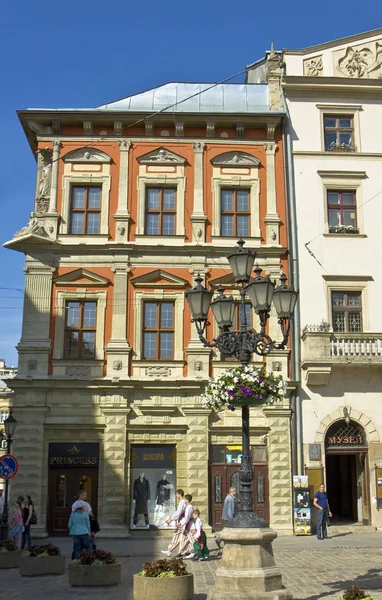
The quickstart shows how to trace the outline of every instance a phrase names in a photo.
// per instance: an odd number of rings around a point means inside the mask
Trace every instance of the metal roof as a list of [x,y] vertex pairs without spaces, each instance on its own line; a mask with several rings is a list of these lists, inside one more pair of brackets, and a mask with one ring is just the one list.
[[[270,110],[268,100],[268,84],[225,84],[203,83],[186,83],[172,82],[92,109],[53,109],[59,112],[102,112],[106,111],[119,112],[152,112],[215,113],[238,113],[247,114],[276,112]],[[51,109],[34,109],[28,110],[53,110]]]
[[114,102],[97,107],[97,110],[114,110],[138,112],[153,112],[167,109],[162,112],[173,112],[171,111],[190,113],[238,113],[269,112],[268,95],[268,85],[242,84],[219,84],[197,83],[184,83],[172,82]]

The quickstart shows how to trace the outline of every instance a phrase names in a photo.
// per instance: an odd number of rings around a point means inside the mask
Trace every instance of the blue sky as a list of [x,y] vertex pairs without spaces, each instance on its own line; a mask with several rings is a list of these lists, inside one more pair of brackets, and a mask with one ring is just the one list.
[[[364,1],[361,5],[353,0],[320,1],[315,3],[299,0],[264,2],[258,3],[248,0],[230,3],[213,0],[194,0],[188,3],[171,0],[161,3],[151,0],[138,2],[133,0],[43,2],[39,0],[4,2],[0,12],[0,70],[2,82],[0,95],[1,139],[0,151],[3,177],[0,195],[0,240],[2,244],[28,222],[28,215],[33,209],[36,169],[35,161],[17,117],[16,110],[34,107],[93,107],[171,81],[219,81],[244,69],[246,65],[262,57],[273,41],[276,48],[300,48],[377,28],[382,26],[382,5],[376,1]],[[22,317],[22,294],[16,290],[24,287],[24,255],[0,247],[0,354],[9,364],[18,362],[15,347],[20,337]]]

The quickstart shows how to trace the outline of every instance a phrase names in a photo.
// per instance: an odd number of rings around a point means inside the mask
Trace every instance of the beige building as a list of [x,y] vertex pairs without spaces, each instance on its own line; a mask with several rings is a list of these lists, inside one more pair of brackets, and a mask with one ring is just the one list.
[[[25,302],[22,335],[19,345],[19,373],[11,384],[14,393],[14,413],[19,423],[13,449],[21,468],[11,484],[11,496],[29,493],[37,505],[37,534],[66,535],[71,504],[80,488],[86,489],[104,535],[125,536],[133,529],[160,528],[175,506],[175,488],[191,493],[207,524],[220,529],[223,500],[231,484],[238,487],[241,452],[241,421],[239,415],[226,412],[217,413],[202,408],[200,398],[208,378],[233,364],[200,344],[183,294],[199,273],[207,285],[232,290],[232,280],[227,257],[240,234],[257,253],[258,265],[276,281],[288,268],[282,128],[284,113],[280,95],[280,75],[277,64],[270,90],[267,85],[239,85],[169,84],[95,109],[29,110],[18,113],[38,162],[35,203],[30,220],[5,246],[26,254]],[[255,469],[254,492],[256,510],[278,531],[292,533],[290,429],[290,397],[278,404],[251,411],[251,445]],[[267,368],[288,375],[289,350],[275,352],[267,358]],[[271,313],[270,334],[280,336],[276,316]],[[248,305],[248,318],[255,327],[257,317]],[[167,114],[162,108],[183,101]],[[216,334],[210,327],[209,340]]]
[[[300,300],[302,331],[302,403],[303,449],[300,459],[301,468],[308,474],[313,491],[322,479],[326,482],[331,506],[336,522],[382,527],[382,414],[380,408],[382,393],[382,315],[380,309],[382,281],[379,257],[381,209],[381,178],[382,156],[380,140],[382,117],[382,29],[299,50],[285,50],[280,53],[284,66],[283,87],[291,123],[287,137],[287,150],[292,149],[297,212],[300,280]],[[248,82],[264,81],[263,60],[249,69]]]

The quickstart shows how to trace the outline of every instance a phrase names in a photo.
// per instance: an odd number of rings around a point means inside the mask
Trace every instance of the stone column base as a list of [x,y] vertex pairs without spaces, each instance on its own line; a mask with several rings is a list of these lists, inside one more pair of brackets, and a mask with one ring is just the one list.
[[222,559],[215,576],[215,585],[208,590],[207,600],[232,600],[232,598],[240,598],[240,600],[292,600],[292,594],[282,586],[282,578],[280,570],[276,567],[272,547],[272,541],[278,536],[271,528],[233,528],[225,527],[220,534],[225,543]]

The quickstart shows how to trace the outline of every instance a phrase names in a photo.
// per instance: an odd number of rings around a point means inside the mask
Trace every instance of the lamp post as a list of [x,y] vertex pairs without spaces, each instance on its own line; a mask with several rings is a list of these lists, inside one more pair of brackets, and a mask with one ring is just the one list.
[[[218,289],[219,295],[212,301],[213,291],[204,288],[200,274],[196,279],[196,286],[185,293],[192,315],[192,321],[196,326],[199,338],[205,347],[216,348],[225,355],[235,357],[241,362],[243,367],[249,364],[252,353],[265,357],[274,349],[285,349],[289,337],[290,325],[298,294],[292,287],[286,285],[286,278],[283,273],[280,278],[280,284],[277,288],[269,277],[261,275],[261,269],[257,266],[254,270],[256,277],[252,278],[251,274],[256,254],[244,248],[245,241],[239,238],[238,245],[228,257],[235,283],[239,285],[240,299],[238,303],[230,296],[225,296],[222,289]],[[249,405],[242,404],[242,459],[240,469],[240,488],[241,508],[238,514],[227,526],[240,528],[263,527],[268,525],[253,510],[252,482],[254,477],[249,442]],[[266,332],[266,325],[270,315],[272,300],[278,315],[282,338],[280,342],[273,340]],[[208,313],[210,307],[220,331],[219,335],[210,343],[204,335],[208,324]],[[247,296],[260,320],[259,332],[248,326],[245,308]],[[230,331],[237,303],[239,310],[239,329],[237,333]]]
[[[9,527],[8,523],[9,513],[8,497],[9,495],[9,481],[7,478],[5,481],[5,493],[3,511],[1,523],[0,534],[0,539],[4,541],[8,539]],[[17,421],[13,415],[13,410],[14,409],[10,408],[8,417],[4,421],[5,437],[7,444],[7,448],[6,453],[10,454],[14,434],[16,430],[17,425]]]

